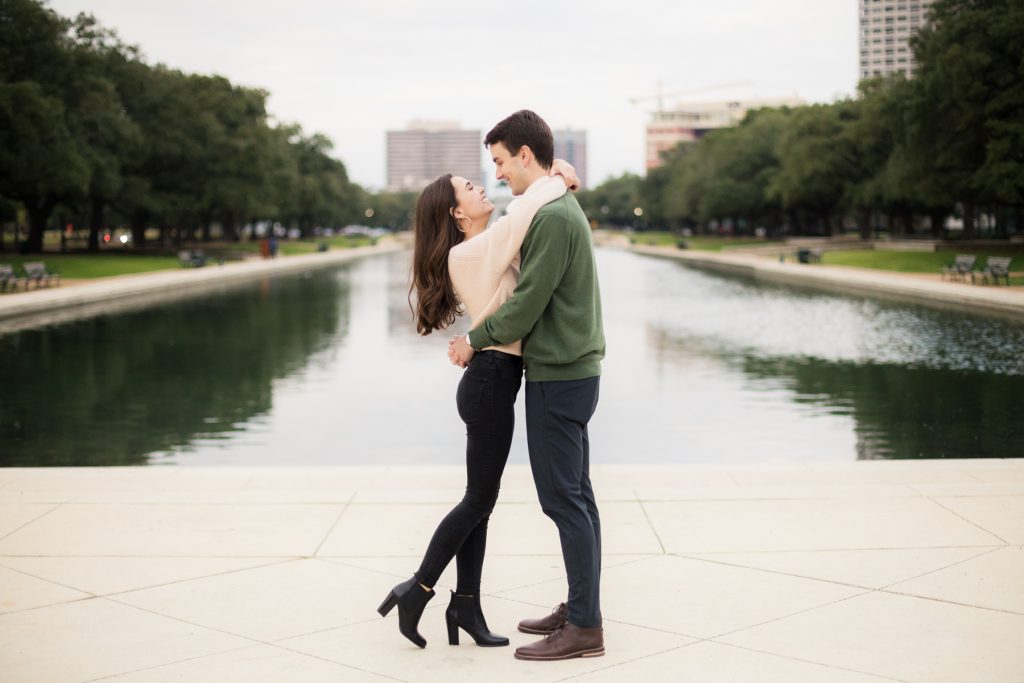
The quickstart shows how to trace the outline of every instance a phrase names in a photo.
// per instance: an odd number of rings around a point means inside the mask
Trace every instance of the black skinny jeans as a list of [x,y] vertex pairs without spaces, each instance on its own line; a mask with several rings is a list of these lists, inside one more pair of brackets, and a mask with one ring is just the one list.
[[419,582],[432,588],[454,555],[457,563],[457,594],[479,595],[489,516],[497,500],[501,478],[508,458],[514,427],[514,403],[522,382],[523,366],[521,357],[492,350],[476,353],[460,381],[456,397],[458,410],[467,430],[467,483],[465,496],[440,523],[432,538],[416,576]]

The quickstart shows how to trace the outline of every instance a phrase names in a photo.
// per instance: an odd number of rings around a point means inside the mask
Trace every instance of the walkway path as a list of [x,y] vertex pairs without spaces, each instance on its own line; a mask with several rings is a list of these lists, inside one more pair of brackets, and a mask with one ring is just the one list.
[[209,290],[211,286],[256,279],[267,276],[300,271],[342,263],[373,253],[382,253],[406,248],[401,241],[395,240],[384,240],[375,246],[332,250],[321,253],[282,257],[270,260],[253,260],[195,268],[185,268],[103,278],[69,287],[59,286],[0,296],[0,320],[36,315],[44,313],[55,318],[76,317],[87,313],[89,306],[102,306],[117,301],[146,305],[178,296],[199,293]]
[[848,267],[801,264],[748,253],[714,252],[642,245],[629,245],[625,240],[605,241],[606,246],[628,249],[637,253],[678,260],[695,267],[745,275],[762,280],[848,294],[886,298],[935,307],[999,314],[1024,320],[1024,287],[984,286],[940,280],[933,276]]
[[[886,681],[1021,683],[1024,671],[1024,459],[731,466],[594,466],[604,529],[603,606],[608,654],[601,658],[549,663],[516,662],[510,648],[449,647],[442,616],[454,575],[449,569],[420,626],[430,645],[421,651],[399,636],[394,612],[383,620],[374,611],[392,585],[410,576],[436,522],[459,496],[464,473],[457,467],[0,469],[0,678],[6,683],[205,681],[506,681],[529,680],[859,683]],[[526,465],[509,468],[492,522],[484,578],[489,625],[519,646],[534,637],[513,631],[518,618],[543,615],[566,594],[556,531],[539,509]]]

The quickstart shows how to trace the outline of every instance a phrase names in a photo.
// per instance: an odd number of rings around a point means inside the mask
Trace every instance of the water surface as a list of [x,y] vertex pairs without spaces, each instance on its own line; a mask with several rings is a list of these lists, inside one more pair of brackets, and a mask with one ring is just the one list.
[[[435,464],[463,461],[464,429],[455,410],[454,395],[460,372],[445,359],[447,333],[417,337],[406,302],[408,252],[370,257],[338,268],[262,280],[147,309],[0,334],[0,465],[201,464]],[[851,297],[814,293],[694,270],[677,263],[613,250],[598,250],[608,347],[598,412],[591,426],[592,456],[596,462],[640,463],[814,461],[847,461],[860,458],[1021,457],[1024,453],[1020,400],[1024,395],[1024,324]],[[526,462],[522,405],[511,461]],[[461,319],[452,333],[466,329]]]

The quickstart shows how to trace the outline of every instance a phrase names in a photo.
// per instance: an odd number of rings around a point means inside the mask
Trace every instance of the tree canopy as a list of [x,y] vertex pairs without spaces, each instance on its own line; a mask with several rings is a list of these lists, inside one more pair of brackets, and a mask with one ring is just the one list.
[[266,110],[267,91],[237,86],[224,77],[184,73],[166,66],[146,64],[137,51],[87,14],[65,19],[36,0],[0,0],[0,202],[22,204],[29,219],[28,251],[41,251],[44,233],[57,210],[90,228],[89,246],[97,249],[99,231],[110,224],[130,227],[137,245],[144,242],[147,229],[158,229],[166,242],[219,236],[233,241],[242,238],[242,226],[264,223],[280,224],[309,236],[317,227],[337,227],[360,220],[368,203],[364,192],[350,181],[343,162],[331,156],[333,143],[321,133],[306,134],[297,124],[275,122]]

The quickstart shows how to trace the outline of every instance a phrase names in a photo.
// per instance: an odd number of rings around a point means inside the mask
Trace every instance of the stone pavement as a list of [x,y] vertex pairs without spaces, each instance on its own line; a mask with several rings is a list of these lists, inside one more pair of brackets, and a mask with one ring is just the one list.
[[942,308],[978,313],[995,314],[1017,320],[1024,320],[1024,288],[989,285],[975,285],[968,282],[944,281],[930,274],[905,273],[863,268],[801,264],[738,250],[726,252],[711,252],[660,246],[628,245],[620,241],[607,241],[607,245],[628,249],[637,253],[677,260],[695,267],[752,277],[762,281],[787,284],[843,294],[867,296]]
[[[458,648],[446,643],[443,614],[454,571],[446,572],[420,626],[429,646],[421,651],[399,636],[395,613],[383,620],[374,611],[391,586],[411,575],[437,521],[460,496],[464,473],[457,467],[0,469],[0,678],[4,683],[85,681],[148,682],[567,680],[605,681],[854,682],[885,681],[1024,682],[1024,459],[728,466],[594,466],[604,528],[603,608],[608,655],[598,658],[547,663],[514,661],[511,648],[479,648],[464,636]],[[538,509],[527,466],[510,466],[492,522],[484,580],[484,607],[492,629],[511,636],[513,647],[534,638],[513,630],[519,618],[543,615],[566,595],[556,531]]]
[[183,268],[101,278],[68,286],[49,287],[8,294],[0,297],[0,321],[17,320],[13,323],[3,322],[4,331],[59,322],[129,308],[139,308],[183,297],[202,295],[217,286],[344,263],[369,254],[383,253],[406,248],[402,239],[384,238],[377,245],[268,259],[252,259],[220,265],[210,265],[200,268]]

